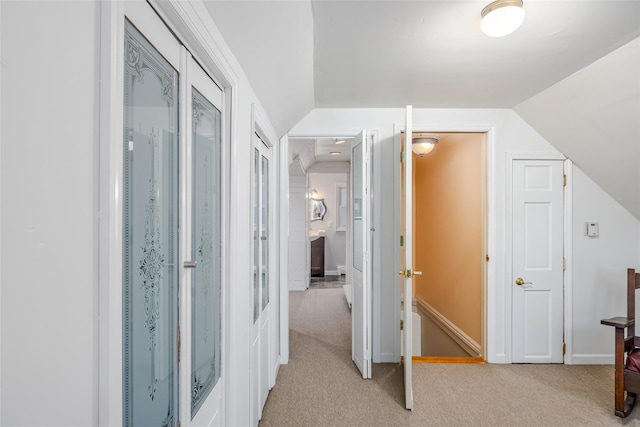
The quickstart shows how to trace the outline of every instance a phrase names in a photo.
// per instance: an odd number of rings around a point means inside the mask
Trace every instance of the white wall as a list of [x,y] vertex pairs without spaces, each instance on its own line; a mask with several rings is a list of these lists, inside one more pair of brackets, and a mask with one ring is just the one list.
[[288,274],[289,290],[306,290],[309,284],[308,237],[307,219],[308,211],[307,186],[307,178],[305,175],[297,176],[291,175],[289,179],[289,223]]
[[326,206],[326,213],[323,220],[312,221],[310,224],[312,230],[325,230],[325,274],[337,274],[338,266],[346,266],[346,231],[336,231],[337,223],[337,183],[347,183],[347,174],[321,173],[309,173],[309,189],[316,189],[318,193],[318,197],[323,199]]
[[[576,364],[591,363],[613,363],[614,329],[608,326],[600,325],[600,319],[626,315],[627,268],[634,268],[640,272],[640,243],[637,237],[640,232],[640,222],[614,200],[578,168],[574,168],[573,179],[573,251],[572,272],[573,276],[572,299],[573,322],[572,353],[572,362]],[[599,222],[599,237],[593,238],[584,235],[584,223],[588,222]]]
[[0,424],[8,426],[31,425],[89,426],[97,424],[97,395],[98,362],[97,209],[98,145],[97,134],[98,94],[98,2],[0,2],[2,20],[0,25],[2,66],[1,190],[2,219],[1,264],[1,332],[2,350],[0,372],[2,383]]
[[[489,130],[489,207],[489,254],[492,261],[488,265],[489,278],[488,289],[488,327],[487,357],[490,362],[503,363],[507,360],[506,321],[510,315],[505,309],[506,270],[508,261],[506,251],[506,153],[559,154],[553,147],[513,111],[498,109],[414,109],[414,130],[436,131]],[[373,311],[374,315],[373,336],[374,362],[397,361],[399,348],[398,323],[394,313],[397,287],[397,262],[394,250],[397,234],[395,228],[397,200],[391,198],[397,191],[397,155],[394,150],[394,125],[404,125],[404,109],[315,109],[292,129],[292,133],[309,133],[326,131],[365,129],[379,131],[379,141],[374,146],[374,200],[378,201],[374,210],[375,243],[374,248],[374,266],[379,265],[380,271],[374,277]],[[573,310],[575,335],[573,343],[576,351],[602,351],[591,345],[600,328],[599,323],[601,316],[592,310],[594,304],[602,304],[601,312],[614,311],[618,303],[602,301],[590,295],[582,294],[585,300],[577,299]],[[638,245],[638,224],[628,220],[630,227],[628,233],[630,241],[635,240],[635,244],[623,244],[615,238],[609,243],[603,241],[603,249],[609,252],[611,257],[629,257],[633,260],[640,260]],[[574,218],[588,218],[597,214],[600,223],[615,223],[620,215],[621,208],[613,203],[600,206],[601,211],[593,212],[582,203],[576,203],[573,209]],[[608,261],[593,253],[580,254],[575,247],[574,274],[586,265],[603,270]],[[578,177],[574,183],[574,194],[596,192],[596,187]]]
[[[98,390],[109,390],[108,386],[98,384],[99,362],[108,356],[99,346],[99,293],[98,256],[99,147],[99,71],[108,72],[100,63],[100,2],[1,2],[1,128],[0,203],[3,209],[1,219],[0,270],[1,378],[0,425],[86,426],[98,424],[98,406],[107,396],[98,394]],[[215,60],[204,58],[202,51],[192,50],[213,76],[222,69],[232,81],[231,163],[230,238],[227,299],[228,327],[226,425],[250,425],[249,412],[245,409],[250,383],[251,281],[250,251],[252,238],[250,186],[252,126],[252,104],[263,111],[248,81],[218,32],[202,2],[178,3],[200,36],[208,40],[207,54],[217,55]],[[106,283],[116,292],[121,283]],[[269,134],[275,134],[271,125],[267,124]],[[163,8],[172,9],[170,4],[162,3]],[[279,149],[276,142],[274,157]]]

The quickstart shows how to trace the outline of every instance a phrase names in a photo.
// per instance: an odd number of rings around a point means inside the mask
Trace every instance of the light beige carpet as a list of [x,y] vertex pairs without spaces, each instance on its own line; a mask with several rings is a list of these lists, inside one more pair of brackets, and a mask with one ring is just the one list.
[[363,380],[351,359],[350,316],[342,289],[324,289],[290,293],[290,363],[281,367],[277,380],[264,408],[261,426],[600,426],[617,425],[640,426],[640,406],[624,421],[613,415],[613,366],[513,365],[413,364],[415,406],[413,411],[404,410],[403,370],[401,364],[374,364],[372,380]]

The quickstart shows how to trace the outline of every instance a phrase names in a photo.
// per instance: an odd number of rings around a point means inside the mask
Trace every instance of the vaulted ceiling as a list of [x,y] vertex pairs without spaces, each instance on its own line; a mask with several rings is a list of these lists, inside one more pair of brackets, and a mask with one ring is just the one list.
[[402,1],[369,0],[347,1],[314,0],[204,1],[227,43],[237,58],[278,133],[283,134],[314,108],[364,108],[403,107],[410,103],[416,108],[511,108],[640,220],[640,38],[640,0],[525,0],[526,18],[521,28],[505,38],[489,38],[479,30],[480,11],[490,0],[424,0]]

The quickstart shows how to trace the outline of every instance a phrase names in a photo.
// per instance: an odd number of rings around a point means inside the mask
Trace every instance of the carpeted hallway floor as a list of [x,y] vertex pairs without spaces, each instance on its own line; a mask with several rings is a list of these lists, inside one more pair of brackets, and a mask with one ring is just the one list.
[[291,292],[290,297],[290,363],[281,367],[276,384],[269,396],[263,412],[261,426],[612,426],[620,425],[640,426],[640,406],[625,421],[613,416],[613,366],[415,364],[413,365],[415,406],[413,411],[405,411],[402,368],[401,364],[374,364],[372,380],[363,380],[351,359],[350,314],[341,289],[311,289],[304,292]]

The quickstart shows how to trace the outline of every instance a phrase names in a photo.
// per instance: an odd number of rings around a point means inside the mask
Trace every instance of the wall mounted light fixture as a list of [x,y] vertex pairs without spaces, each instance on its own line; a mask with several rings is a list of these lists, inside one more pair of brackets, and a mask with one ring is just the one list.
[[491,37],[502,37],[510,34],[520,27],[525,18],[525,13],[522,0],[496,0],[486,6],[481,13],[481,28],[484,33]]

